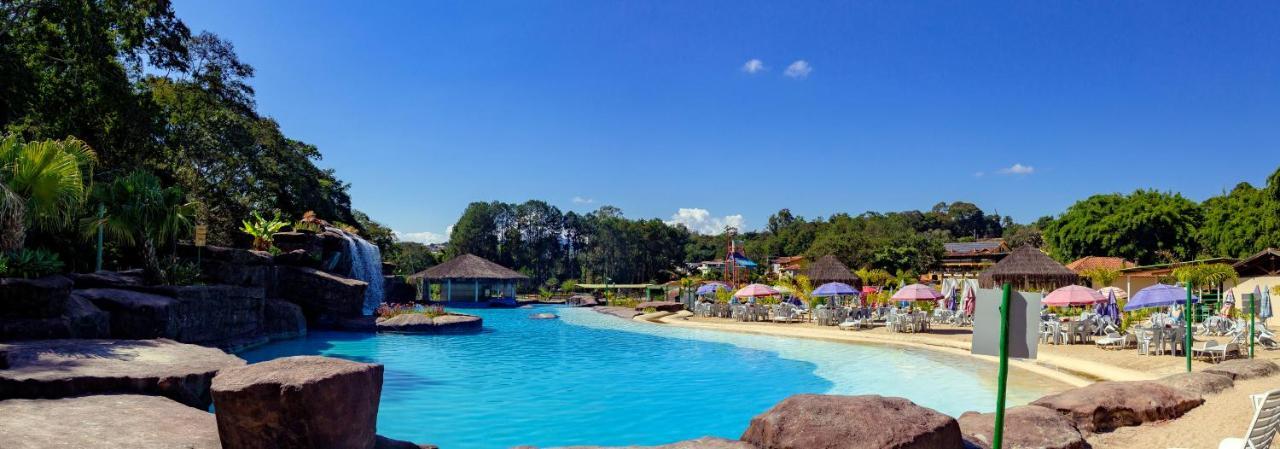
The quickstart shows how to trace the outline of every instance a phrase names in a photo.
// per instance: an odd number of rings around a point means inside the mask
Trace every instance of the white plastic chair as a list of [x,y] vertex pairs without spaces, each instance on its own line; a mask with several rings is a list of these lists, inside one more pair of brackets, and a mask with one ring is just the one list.
[[1280,427],[1280,390],[1272,390],[1262,395],[1261,401],[1255,401],[1255,412],[1243,438],[1227,438],[1220,441],[1219,449],[1265,449],[1270,447]]

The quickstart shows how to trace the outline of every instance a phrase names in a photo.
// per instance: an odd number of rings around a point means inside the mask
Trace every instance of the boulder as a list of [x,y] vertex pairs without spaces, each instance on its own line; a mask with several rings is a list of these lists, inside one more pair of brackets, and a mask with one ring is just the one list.
[[450,314],[431,317],[427,315],[414,313],[409,313],[376,320],[377,330],[381,332],[430,333],[445,333],[472,332],[482,330],[483,320],[478,316],[459,314]]
[[385,276],[389,276],[394,275],[398,265],[391,262],[383,261],[381,264],[381,273]]
[[216,343],[223,340],[245,337],[257,332],[261,329],[265,299],[263,289],[223,285],[152,288],[149,292],[118,289],[93,289],[75,290],[74,295],[91,301],[94,305],[110,314],[111,332],[113,337],[136,339],[167,338],[190,343]]
[[1178,389],[1191,392],[1198,395],[1216,394],[1220,392],[1233,387],[1234,383],[1232,378],[1224,375],[1207,372],[1192,372],[1190,373],[1181,373],[1172,375],[1156,380],[1156,382]]
[[96,307],[91,302],[73,295],[67,302],[65,310],[61,316],[52,318],[0,319],[0,341],[33,340],[71,338],[108,338],[110,334],[109,315]]
[[195,261],[198,252],[202,276],[212,283],[254,287],[264,287],[270,283],[272,273],[273,257],[267,252],[217,246],[206,246],[198,249],[190,245],[181,245],[178,250],[185,259]]
[[655,309],[656,311],[671,312],[678,312],[685,309],[682,303],[670,301],[648,301],[646,302],[641,302],[635,306],[635,310],[642,311],[651,308]]
[[1168,386],[1154,381],[1138,381],[1128,382],[1104,381],[1037,399],[1032,404],[1055,410],[1073,420],[1080,431],[1087,433],[1108,432],[1120,427],[1140,425],[1144,423],[1178,418],[1190,410],[1204,403],[1200,395]]
[[427,444],[420,444],[399,440],[393,439],[379,435],[377,435],[375,440],[374,449],[438,449],[438,446]]
[[611,306],[598,306],[591,309],[597,312],[615,316],[627,319],[631,319],[641,314],[640,313],[631,308]]
[[277,299],[267,299],[264,304],[262,326],[262,331],[268,339],[275,340],[295,338],[306,335],[307,330],[306,323],[301,307],[293,303]]
[[359,363],[340,359],[314,356],[296,356],[277,359],[222,371],[214,380],[212,385],[218,431],[223,447],[227,449],[252,448],[373,448],[376,440],[376,420],[383,377],[383,365]]
[[[1003,439],[1003,447],[1017,449],[1025,448],[1060,449],[1089,449],[1091,446],[1071,420],[1056,411],[1042,407],[1029,405],[1006,409]],[[995,413],[966,412],[959,417],[958,422],[964,438],[974,446],[984,449],[990,448],[992,443]]]
[[384,277],[384,302],[398,304],[410,304],[416,301],[417,292],[415,287],[400,276],[389,275]]
[[320,260],[316,258],[312,258],[305,250],[294,250],[287,252],[281,253],[273,257],[273,261],[276,265],[287,266],[300,266],[314,268],[318,268],[320,264]]
[[177,403],[163,397],[139,395],[93,395],[73,398],[32,400],[20,399],[0,401],[0,447],[9,449],[80,448],[154,448],[217,449],[221,447],[213,414]]
[[0,390],[0,400],[13,398],[48,399],[90,394],[129,393],[163,396],[193,407],[207,409],[210,403],[210,381],[219,370],[243,366],[245,362],[218,349],[161,340],[47,340],[0,344],[0,369]]
[[600,303],[593,295],[573,295],[565,301],[567,305],[579,307],[594,307],[600,305]]
[[558,449],[756,449],[756,447],[746,442],[713,437],[704,437],[695,439],[655,446],[631,446],[613,447],[591,446],[571,446]]
[[12,278],[0,278],[0,314],[0,319],[19,318],[54,318],[63,314],[74,283],[69,278],[59,275],[52,275],[34,279]]
[[103,270],[92,273],[75,273],[68,275],[73,281],[76,289],[99,288],[123,288],[127,289],[141,287],[145,285],[145,279],[141,270],[131,270],[116,272]]
[[1222,362],[1203,371],[1207,373],[1217,374],[1229,377],[1235,380],[1244,380],[1261,377],[1268,377],[1280,373],[1280,367],[1274,361],[1263,359],[1230,359]]
[[340,318],[358,316],[362,315],[365,290],[368,286],[365,282],[336,275],[312,268],[311,267],[277,267],[275,286],[270,294],[301,306],[304,314],[310,321],[330,321]]
[[899,449],[906,448],[957,449],[964,447],[959,425],[955,419],[931,409],[919,406],[906,399],[874,395],[856,396],[842,396],[802,394],[789,397],[765,412],[753,418],[740,439],[763,449],[817,449],[854,448]]

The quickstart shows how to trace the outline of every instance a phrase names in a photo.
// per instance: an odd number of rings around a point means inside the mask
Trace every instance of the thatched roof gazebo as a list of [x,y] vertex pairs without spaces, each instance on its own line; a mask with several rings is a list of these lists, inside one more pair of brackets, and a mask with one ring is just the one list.
[[979,274],[979,285],[984,288],[995,288],[1005,283],[1011,283],[1013,288],[1024,291],[1052,290],[1065,286],[1080,283],[1080,275],[1053,260],[1039,249],[1029,245],[1025,245],[1016,249],[999,262]]
[[424,300],[432,301],[429,284],[442,284],[442,300],[446,302],[479,302],[496,299],[514,301],[515,293],[514,283],[530,279],[525,275],[475,255],[464,254],[410,276],[409,282],[418,285]]
[[804,274],[808,277],[814,286],[818,286],[830,282],[839,282],[847,284],[860,289],[862,285],[861,279],[833,255],[827,255],[820,258],[811,264]]

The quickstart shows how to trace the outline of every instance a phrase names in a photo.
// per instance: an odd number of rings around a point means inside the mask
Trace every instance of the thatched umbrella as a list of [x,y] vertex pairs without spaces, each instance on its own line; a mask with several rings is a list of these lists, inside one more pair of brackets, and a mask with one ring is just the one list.
[[850,285],[860,289],[862,285],[862,280],[845,265],[832,255],[827,255],[820,258],[810,265],[809,269],[805,273],[814,285],[819,285],[834,282],[838,282]]
[[995,288],[1005,283],[1012,284],[1013,288],[1024,291],[1049,290],[1080,283],[1080,275],[1055,261],[1038,249],[1027,244],[1012,251],[1006,258],[979,274],[979,284],[984,288]]
[[[444,289],[443,296],[445,301],[453,301],[457,297],[465,298],[471,296],[472,301],[480,301],[481,284],[500,289],[505,297],[515,298],[515,283],[528,280],[527,276],[480,257],[470,254],[464,254],[410,276],[409,281],[415,285],[435,283],[442,284]],[[431,300],[429,288],[421,287],[424,299]],[[467,295],[467,291],[471,291],[471,295]],[[469,289],[466,284],[471,284]],[[455,283],[457,288],[455,293]]]

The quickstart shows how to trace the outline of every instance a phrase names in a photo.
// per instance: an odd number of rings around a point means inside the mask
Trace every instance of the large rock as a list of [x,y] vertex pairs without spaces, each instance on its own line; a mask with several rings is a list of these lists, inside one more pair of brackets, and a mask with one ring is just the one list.
[[261,329],[265,299],[263,289],[221,285],[154,288],[150,292],[116,289],[95,289],[75,290],[74,295],[91,301],[95,306],[110,313],[111,330],[113,337],[140,339],[165,338],[194,343],[213,343],[248,336],[257,332]]
[[685,309],[682,303],[670,301],[649,301],[647,302],[641,302],[635,306],[635,310],[642,311],[651,308],[655,309],[656,311],[669,312],[678,312]]
[[1280,367],[1274,361],[1263,359],[1234,359],[1224,361],[1214,366],[1203,371],[1207,373],[1217,374],[1229,377],[1235,380],[1244,380],[1261,377],[1268,377],[1280,373]]
[[[1056,411],[1037,406],[1020,406],[1007,409],[1004,424],[1003,447],[1017,449],[1030,449],[1034,448],[1049,449],[1090,449],[1090,445],[1071,420]],[[980,448],[986,449],[991,447],[993,435],[995,413],[986,413],[966,412],[960,416],[958,420],[961,431],[967,441]]]
[[401,440],[398,440],[378,435],[373,449],[438,449],[437,446],[429,444],[419,444]]
[[189,245],[182,245],[179,249],[180,253],[184,258],[194,261],[199,256],[202,276],[213,283],[242,286],[263,287],[269,284],[271,280],[273,260],[271,254],[266,252],[216,246],[206,246],[199,249]]
[[390,318],[376,320],[377,330],[381,332],[434,333],[445,333],[478,331],[482,329],[482,319],[477,316],[458,314],[451,314],[432,317],[422,314],[411,313],[398,315]]
[[376,440],[376,421],[383,376],[383,366],[315,356],[299,356],[278,359],[223,371],[214,380],[212,388],[217,415],[218,431],[224,448],[373,448]]
[[300,337],[306,335],[307,330],[306,323],[301,307],[290,302],[276,299],[267,299],[264,306],[262,331],[268,339],[276,340]]
[[301,251],[305,254],[307,259],[314,259],[318,265],[324,253],[324,246],[321,238],[316,233],[306,232],[281,232],[273,235],[273,244],[285,252]]
[[99,288],[123,288],[128,289],[141,287],[145,285],[145,279],[141,270],[129,270],[120,272],[108,271],[99,271],[91,273],[73,273],[68,276],[73,280],[76,289]]
[[570,446],[558,449],[756,449],[756,447],[747,442],[713,437],[704,437],[695,439],[655,446],[626,446],[614,447],[592,446]]
[[365,289],[368,287],[365,282],[336,275],[312,268],[302,267],[278,267],[273,295],[299,305],[310,321],[331,321],[339,318],[358,316],[362,314]]
[[384,277],[384,302],[388,303],[407,304],[415,302],[416,298],[416,288],[400,276],[389,275]]
[[65,310],[73,284],[71,280],[66,277],[58,275],[53,275],[34,279],[12,278],[0,278],[0,319],[25,318],[52,318],[60,316]]
[[919,406],[906,399],[874,395],[858,396],[842,396],[801,394],[789,397],[765,412],[753,418],[741,439],[762,449],[825,449],[848,448],[903,449],[907,448],[930,449],[960,449],[963,445],[959,425],[955,419],[931,409]]
[[0,341],[32,340],[72,338],[108,338],[110,334],[109,315],[96,307],[91,302],[79,297],[73,296],[68,299],[62,316],[50,318],[0,319]]
[[1215,394],[1233,387],[1234,383],[1232,378],[1224,375],[1207,372],[1192,372],[1190,373],[1180,373],[1172,375],[1156,380],[1156,382],[1175,388],[1201,395]]
[[1200,395],[1168,386],[1154,381],[1119,382],[1105,381],[1037,399],[1032,404],[1055,410],[1073,420],[1079,430],[1086,433],[1107,432],[1120,427],[1140,425],[1149,422],[1173,419],[1204,403]]
[[128,393],[164,396],[192,407],[207,409],[210,403],[210,381],[219,370],[243,366],[245,361],[217,349],[162,340],[49,340],[0,344],[0,400],[15,398],[58,398],[89,394]]
[[214,415],[161,397],[137,395],[93,395],[81,397],[47,400],[29,400],[19,399],[0,401],[0,447],[8,449],[80,448],[207,449],[220,448]]

